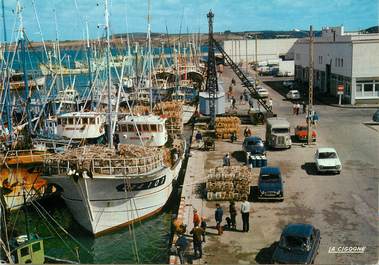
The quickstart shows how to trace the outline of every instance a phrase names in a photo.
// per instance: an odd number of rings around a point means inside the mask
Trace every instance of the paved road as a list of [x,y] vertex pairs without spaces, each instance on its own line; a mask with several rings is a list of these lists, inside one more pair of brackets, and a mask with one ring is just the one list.
[[[344,109],[316,104],[315,109],[320,115],[320,122],[317,129],[319,135],[316,146],[306,148],[296,143],[290,150],[269,152],[268,156],[272,165],[280,165],[286,177],[287,201],[275,212],[280,215],[279,226],[291,220],[309,222],[321,229],[322,241],[319,255],[315,263],[378,263],[378,200],[379,166],[379,127],[363,125],[367,121],[371,120],[373,109]],[[342,161],[343,169],[341,175],[319,175],[314,171],[313,156],[315,149],[320,146],[330,146],[336,148]],[[305,122],[305,113],[298,116],[292,114],[292,103],[284,100],[281,95],[264,84],[268,88],[274,103],[273,111],[280,116],[288,118],[292,126]],[[365,254],[328,254],[328,248],[334,246],[367,246]]]

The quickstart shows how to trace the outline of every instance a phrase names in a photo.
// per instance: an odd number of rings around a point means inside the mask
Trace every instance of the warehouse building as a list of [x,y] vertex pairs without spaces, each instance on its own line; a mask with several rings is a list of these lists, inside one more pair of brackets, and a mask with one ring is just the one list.
[[[342,25],[341,27],[323,28],[320,37],[314,37],[314,89],[315,93],[337,97],[337,92],[339,84],[343,86],[343,102],[347,104],[379,104],[379,34],[375,33],[371,34],[345,33]],[[294,46],[295,60],[295,80],[304,83],[308,83],[309,61],[309,38],[297,40]]]
[[293,50],[294,44],[297,40],[297,38],[288,38],[286,39],[256,39],[230,40],[224,41],[224,49],[226,53],[230,56],[235,63],[242,63],[248,61],[249,63],[258,61],[259,62],[268,62],[273,61],[278,62],[280,57],[282,59],[290,60],[294,58],[294,54]]

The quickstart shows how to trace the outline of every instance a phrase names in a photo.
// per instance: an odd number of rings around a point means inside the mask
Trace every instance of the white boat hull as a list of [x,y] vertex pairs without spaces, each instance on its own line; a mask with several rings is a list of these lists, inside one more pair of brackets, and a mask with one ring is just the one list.
[[102,175],[97,175],[92,178],[86,176],[75,182],[72,177],[64,175],[54,175],[45,178],[51,183],[55,183],[63,188],[62,198],[78,223],[91,233],[97,236],[104,234],[146,218],[153,215],[161,210],[168,200],[171,194],[173,187],[173,180],[177,178],[182,164],[181,158],[172,169],[165,167],[158,171],[152,174],[130,177]]

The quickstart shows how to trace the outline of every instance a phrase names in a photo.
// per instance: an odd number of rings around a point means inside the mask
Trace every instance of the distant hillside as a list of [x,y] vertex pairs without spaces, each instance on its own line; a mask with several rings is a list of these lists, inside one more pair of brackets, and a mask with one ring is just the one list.
[[362,33],[370,34],[368,33],[379,33],[379,26],[375,26],[368,28],[364,30],[359,31]]

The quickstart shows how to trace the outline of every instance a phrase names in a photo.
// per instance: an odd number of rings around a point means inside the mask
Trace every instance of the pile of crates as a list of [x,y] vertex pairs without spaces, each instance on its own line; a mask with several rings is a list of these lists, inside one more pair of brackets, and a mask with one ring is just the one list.
[[216,200],[221,201],[242,201],[248,198],[250,191],[250,185],[254,179],[259,177],[251,170],[245,166],[230,166],[226,167],[219,167],[211,169],[208,173],[206,185],[207,193],[207,200],[212,201]]
[[240,131],[241,122],[239,118],[237,117],[217,117],[215,121],[216,129],[216,137],[220,139],[228,139],[231,137],[232,133],[236,133],[237,137]]

